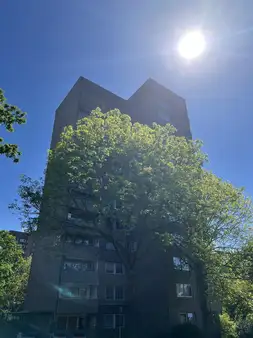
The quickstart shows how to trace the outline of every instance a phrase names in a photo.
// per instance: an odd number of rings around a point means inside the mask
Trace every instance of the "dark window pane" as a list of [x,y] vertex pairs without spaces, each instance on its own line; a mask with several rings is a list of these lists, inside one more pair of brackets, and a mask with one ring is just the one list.
[[123,274],[123,267],[122,263],[115,263],[115,273],[118,274]]
[[67,317],[58,317],[57,320],[57,329],[60,330],[66,330],[67,326]]
[[77,327],[79,330],[83,330],[85,327],[85,319],[81,317],[79,317],[77,321]]
[[119,286],[115,287],[115,299],[118,300],[123,300],[124,298],[124,290],[122,286]]
[[122,327],[124,327],[125,322],[124,324],[125,319],[123,314],[116,314],[115,317],[115,323],[117,328]]
[[114,263],[110,262],[106,262],[105,265],[105,269],[106,273],[114,274]]
[[88,262],[86,262],[86,270],[89,271],[94,271],[95,270],[95,266],[94,262],[90,261]]
[[78,321],[78,317],[69,317],[68,320],[68,329],[73,330],[77,329]]
[[106,289],[106,299],[111,300],[115,299],[114,298],[114,288],[111,286],[107,286]]
[[89,287],[89,298],[92,299],[97,299],[97,286],[91,285]]
[[112,314],[108,314],[104,315],[104,327],[107,328],[113,328],[114,326],[114,315]]

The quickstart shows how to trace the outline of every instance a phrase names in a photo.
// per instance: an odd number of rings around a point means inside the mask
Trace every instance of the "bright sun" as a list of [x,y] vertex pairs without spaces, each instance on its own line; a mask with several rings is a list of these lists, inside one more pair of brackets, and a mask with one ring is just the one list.
[[178,47],[177,48],[180,55],[182,57],[189,60],[196,58],[202,54],[205,50],[206,46],[206,41],[204,36],[202,32],[200,31],[190,31],[181,37],[178,43]]

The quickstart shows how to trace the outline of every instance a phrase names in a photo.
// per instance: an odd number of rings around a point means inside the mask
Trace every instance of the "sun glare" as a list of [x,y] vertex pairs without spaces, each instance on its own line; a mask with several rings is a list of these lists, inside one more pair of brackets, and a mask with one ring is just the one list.
[[190,31],[183,35],[180,39],[178,43],[178,52],[180,55],[182,57],[189,60],[199,57],[205,51],[206,45],[206,41],[204,36],[202,32],[200,31]]

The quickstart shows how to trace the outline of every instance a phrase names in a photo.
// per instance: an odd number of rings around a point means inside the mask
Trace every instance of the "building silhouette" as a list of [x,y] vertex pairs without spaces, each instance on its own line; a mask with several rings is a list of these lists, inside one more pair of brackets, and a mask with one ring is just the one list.
[[[130,307],[127,294],[127,280],[122,263],[116,253],[112,244],[107,243],[104,239],[81,235],[71,225],[75,220],[69,211],[65,216],[66,222],[63,227],[64,252],[54,254],[45,248],[45,238],[50,235],[42,230],[48,228],[46,224],[40,224],[40,232],[37,236],[36,247],[33,257],[30,277],[24,309],[29,315],[36,327],[40,327],[44,334],[53,330],[56,337],[132,337],[133,327],[137,337],[154,337],[167,332],[172,326],[181,322],[193,321],[201,327],[202,323],[197,284],[194,273],[176,250],[172,248],[165,252],[156,240],[149,238],[150,234],[145,234],[152,244],[147,245],[146,252],[137,262],[135,266],[135,298]],[[55,147],[65,126],[70,125],[75,126],[77,120],[89,114],[91,110],[100,107],[103,112],[116,108],[131,116],[132,120],[149,125],[155,122],[161,124],[171,123],[177,130],[177,135],[191,138],[191,133],[185,100],[150,78],[127,100],[120,97],[84,78],[80,77],[60,105],[56,111],[51,144],[51,148]],[[135,242],[133,241],[131,250],[135,250]]]

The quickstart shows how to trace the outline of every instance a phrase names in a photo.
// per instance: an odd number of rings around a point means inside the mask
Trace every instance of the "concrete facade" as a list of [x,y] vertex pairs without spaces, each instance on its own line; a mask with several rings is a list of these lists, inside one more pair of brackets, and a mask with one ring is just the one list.
[[18,244],[21,245],[22,248],[24,253],[24,256],[27,257],[33,254],[34,249],[34,245],[35,245],[32,237],[30,234],[23,232],[14,230],[10,230],[10,234],[11,234],[15,237]]
[[[74,332],[81,337],[97,337],[102,335],[108,337],[128,337],[131,333],[131,328],[135,327],[135,331],[138,337],[153,337],[168,332],[171,326],[178,323],[189,314],[193,314],[195,322],[201,327],[202,320],[199,305],[197,285],[193,271],[181,269],[173,265],[173,257],[180,257],[179,253],[172,249],[166,253],[161,249],[155,239],[151,237],[144,256],[135,264],[134,283],[135,295],[130,305],[128,300],[127,287],[127,279],[124,271],[117,273],[120,269],[120,261],[114,250],[108,248],[104,240],[91,238],[79,234],[71,226],[71,219],[63,227],[63,236],[64,240],[60,251],[53,253],[46,250],[45,241],[49,247],[54,235],[43,237],[43,223],[36,244],[36,248],[33,258],[30,278],[25,306],[25,310],[31,313],[47,313],[57,334],[68,334],[71,338]],[[180,97],[153,80],[149,78],[127,101],[82,77],[80,77],[56,111],[51,146],[55,146],[64,127],[68,125],[75,125],[78,119],[88,115],[90,111],[98,107],[104,112],[116,108],[131,116],[132,120],[147,124],[154,122],[161,124],[172,123],[177,129],[177,134],[191,139],[191,134],[185,101]],[[191,295],[183,297],[178,297],[176,284],[191,285]],[[85,291],[85,297],[78,297],[74,295]],[[113,299],[110,293],[113,287]],[[113,273],[108,273],[109,266]],[[125,296],[120,295],[122,289]],[[72,291],[73,297],[68,296]]]

